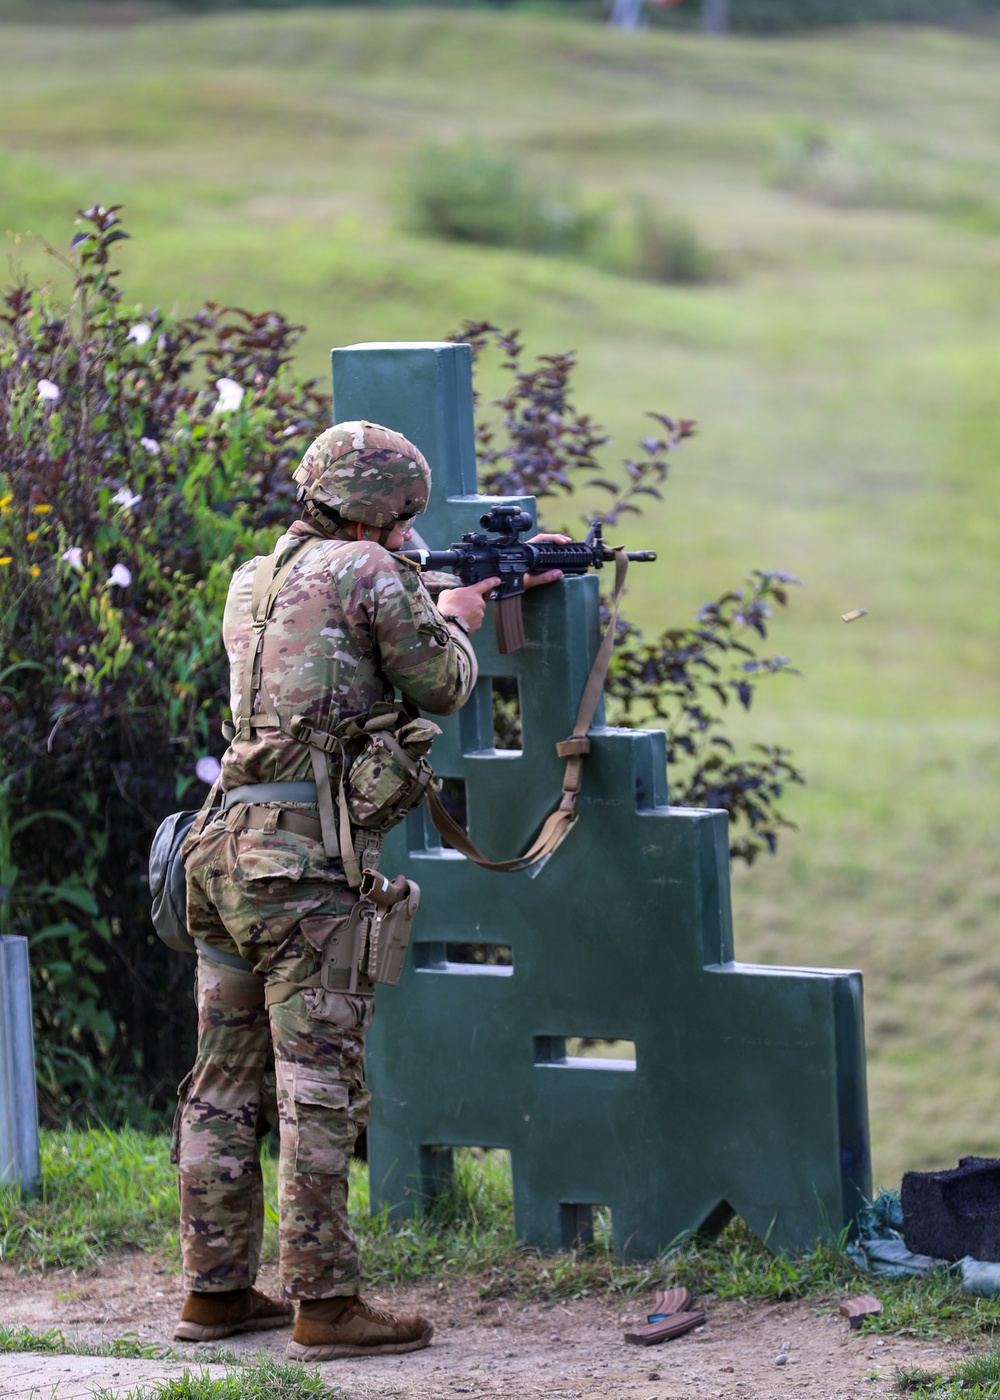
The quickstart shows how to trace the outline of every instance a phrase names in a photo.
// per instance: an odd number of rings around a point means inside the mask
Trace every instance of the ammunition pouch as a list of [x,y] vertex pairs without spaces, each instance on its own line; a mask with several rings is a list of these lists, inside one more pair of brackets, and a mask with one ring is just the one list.
[[[359,889],[363,870],[377,867],[382,836],[424,800],[435,777],[425,755],[441,730],[435,723],[411,714],[404,703],[380,701],[366,713],[340,722],[333,730],[325,730],[300,714],[292,717],[288,733],[309,748],[317,790],[319,815],[325,851],[331,857],[339,852],[350,888]],[[331,758],[333,771],[339,779],[335,812],[331,779]],[[363,838],[360,860],[353,855],[358,842],[355,832]]]
[[435,775],[426,757],[434,740],[442,733],[440,727],[427,719],[412,716],[401,702],[378,702],[364,715],[341,722],[333,731],[348,753],[360,743],[360,750],[347,769],[345,780],[346,803],[352,825],[385,834],[423,801]]

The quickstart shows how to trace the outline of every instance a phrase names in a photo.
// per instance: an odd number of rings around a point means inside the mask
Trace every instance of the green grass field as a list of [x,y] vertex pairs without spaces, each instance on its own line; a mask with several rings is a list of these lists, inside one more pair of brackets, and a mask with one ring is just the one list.
[[[12,267],[37,275],[44,261],[28,230],[66,247],[76,207],[123,201],[134,240],[121,253],[135,299],[190,311],[206,297],[281,310],[309,324],[299,366],[325,377],[328,347],[361,340],[438,338],[468,316],[520,327],[532,350],[579,352],[578,402],[610,427],[621,455],[640,434],[647,408],[698,418],[700,433],[678,456],[666,501],[624,531],[630,545],[654,544],[662,563],[633,577],[631,612],[651,630],[677,622],[754,566],[788,568],[804,582],[774,641],[806,674],[776,679],[739,732],[792,746],[811,783],[789,803],[801,832],[786,838],[779,859],[735,874],[737,951],[745,959],[865,970],[875,1179],[892,1186],[904,1169],[951,1164],[960,1152],[1000,1153],[1000,964],[995,799],[1000,781],[997,558],[1000,553],[1000,37],[911,28],[854,30],[764,41],[615,33],[598,24],[471,11],[346,9],[247,14],[124,25],[0,27],[0,214]],[[405,233],[404,188],[417,149],[470,136],[517,159],[529,174],[624,211],[638,200],[689,219],[726,269],[723,279],[697,289],[645,284],[543,256],[435,242]],[[549,521],[577,526],[584,502],[554,502]],[[862,606],[869,616],[845,626],[840,614]]]

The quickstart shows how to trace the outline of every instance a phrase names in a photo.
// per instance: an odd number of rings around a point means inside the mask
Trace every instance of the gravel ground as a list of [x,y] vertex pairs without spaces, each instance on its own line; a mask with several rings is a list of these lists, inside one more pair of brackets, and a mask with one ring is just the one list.
[[[449,1400],[456,1396],[528,1400],[538,1395],[560,1400],[706,1400],[731,1396],[746,1400],[858,1400],[899,1394],[892,1381],[898,1367],[948,1370],[963,1358],[963,1344],[910,1337],[854,1335],[838,1313],[836,1301],[817,1299],[785,1303],[697,1300],[707,1315],[706,1326],[650,1349],[624,1343],[623,1329],[643,1321],[652,1296],[621,1305],[598,1297],[548,1304],[481,1298],[477,1281],[460,1278],[448,1283],[414,1285],[370,1296],[384,1306],[423,1311],[436,1322],[432,1347],[406,1356],[322,1363],[321,1374],[353,1400]],[[89,1271],[19,1276],[10,1265],[0,1265],[0,1317],[6,1325],[25,1324],[37,1332],[58,1327],[65,1336],[92,1343],[130,1336],[149,1344],[173,1345],[184,1358],[179,1364],[31,1353],[0,1356],[0,1395],[6,1400],[83,1400],[101,1386],[121,1394],[199,1364],[205,1349],[171,1341],[182,1298],[181,1282],[151,1255],[124,1255]],[[233,1338],[224,1344],[239,1352],[282,1354],[289,1333],[272,1331]],[[258,1285],[275,1292],[273,1269],[265,1267]]]

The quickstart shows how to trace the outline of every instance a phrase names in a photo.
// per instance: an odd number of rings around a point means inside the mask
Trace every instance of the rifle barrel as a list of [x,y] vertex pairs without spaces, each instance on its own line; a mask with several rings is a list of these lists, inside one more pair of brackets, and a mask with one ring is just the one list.
[[435,551],[407,547],[394,552],[400,557],[422,569],[430,569],[449,568],[461,562],[465,556],[462,551],[454,549]]
[[[575,542],[565,545],[549,542],[530,546],[534,561],[529,572],[540,572],[555,566],[567,572],[586,572],[590,567],[599,566],[602,560],[599,550],[585,543]],[[469,550],[455,547],[447,550],[428,550],[408,547],[395,552],[401,557],[423,569],[455,568],[469,557]],[[656,551],[629,551],[626,556],[630,561],[641,562],[656,561]],[[610,560],[612,553],[609,548],[603,555],[603,560]],[[496,541],[497,546],[502,550],[504,541]]]

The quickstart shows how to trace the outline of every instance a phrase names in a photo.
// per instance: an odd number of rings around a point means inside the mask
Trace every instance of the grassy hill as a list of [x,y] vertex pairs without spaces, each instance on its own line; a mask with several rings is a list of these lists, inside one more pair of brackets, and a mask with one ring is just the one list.
[[[0,207],[13,267],[36,273],[43,261],[27,230],[66,246],[75,207],[123,201],[134,240],[121,253],[135,298],[191,310],[206,297],[280,309],[309,325],[300,367],[325,376],[328,347],[360,340],[437,338],[469,316],[520,327],[534,351],[577,349],[580,404],[609,426],[622,455],[641,433],[643,410],[663,409],[699,419],[701,433],[678,457],[667,499],[624,533],[662,550],[657,570],[635,571],[631,611],[650,629],[679,621],[754,565],[791,569],[804,583],[775,639],[806,675],[781,678],[741,730],[793,747],[811,782],[790,804],[802,831],[789,837],[778,860],[735,876],[739,956],[796,965],[858,965],[865,970],[876,1179],[893,1185],[904,1168],[951,1163],[959,1152],[1000,1153],[997,793],[1000,780],[997,565],[1000,548],[1000,148],[1000,37],[915,29],[865,29],[782,39],[707,41],[696,34],[622,34],[584,22],[468,11],[354,10],[245,14],[138,24],[4,25],[0,31]],[[566,260],[422,239],[404,231],[404,189],[418,149],[469,137],[515,158],[531,176],[623,212],[639,201],[688,219],[725,268],[721,279],[696,289],[639,283]],[[549,520],[576,525],[583,502],[556,504]],[[870,615],[846,627],[839,615],[860,606]]]

